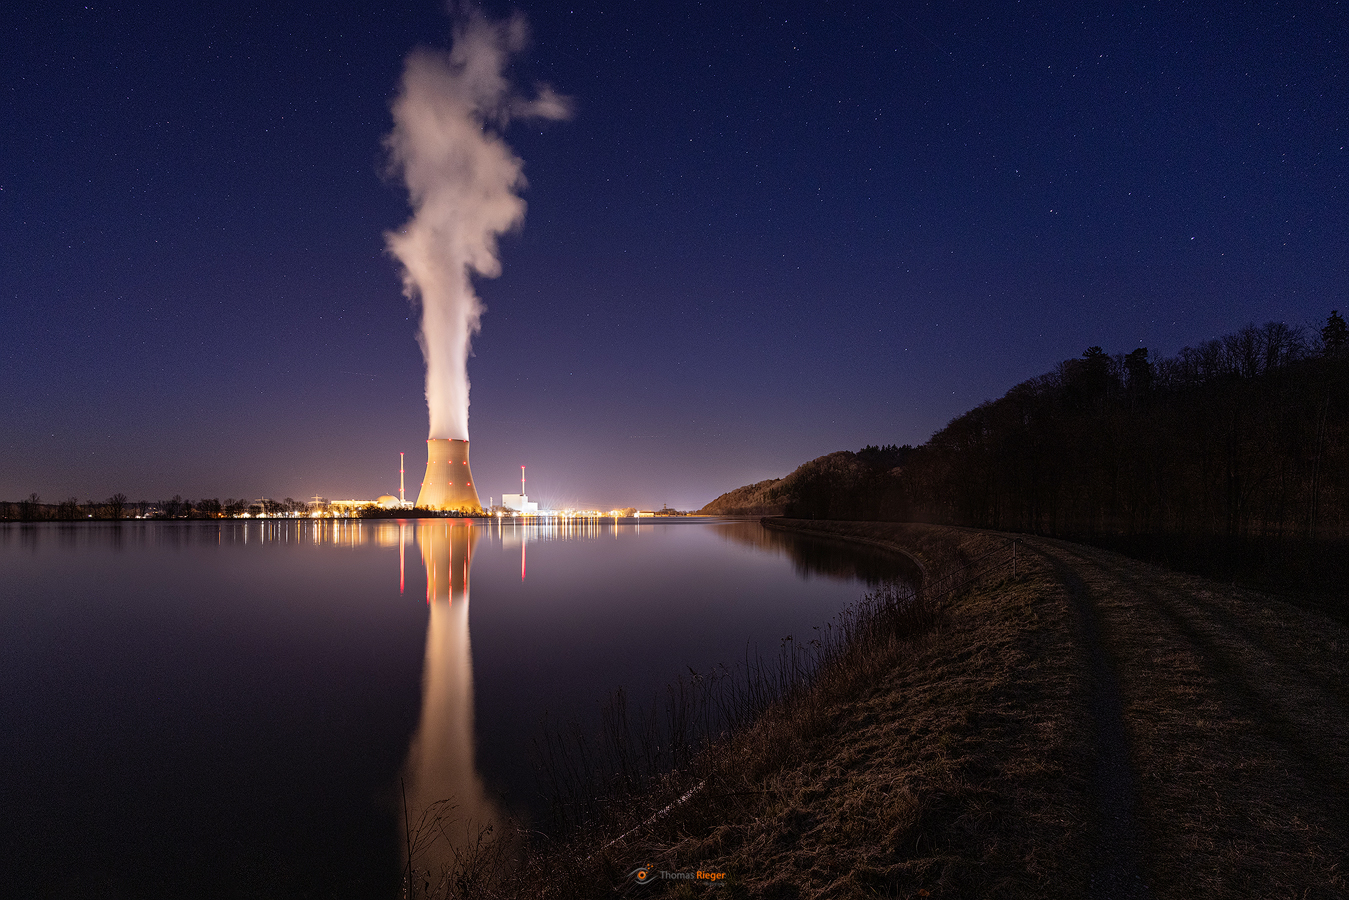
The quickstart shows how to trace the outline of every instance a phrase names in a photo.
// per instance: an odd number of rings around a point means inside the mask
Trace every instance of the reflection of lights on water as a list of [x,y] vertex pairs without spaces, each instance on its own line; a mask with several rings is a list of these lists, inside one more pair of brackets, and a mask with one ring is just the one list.
[[420,720],[409,747],[403,778],[415,867],[436,875],[454,858],[455,850],[478,838],[480,828],[495,827],[499,817],[476,770],[472,666],[468,616],[472,551],[485,526],[466,519],[425,519],[412,522],[387,520],[368,522],[328,518],[270,522],[256,521],[221,527],[212,537],[219,543],[269,543],[308,547],[358,548],[371,546],[397,550],[400,594],[406,589],[408,543],[417,543],[426,573],[427,625]]
[[491,528],[504,551],[520,550],[520,577],[523,582],[528,576],[528,543],[561,540],[592,540],[611,535],[616,541],[621,534],[642,535],[649,530],[643,520],[620,522],[609,517],[541,515],[525,517],[492,517],[481,519],[366,520],[342,518],[254,520],[222,524],[214,534],[217,543],[282,543],[355,549],[372,545],[397,550],[400,594],[406,591],[406,559],[408,544],[415,539],[420,544],[423,529],[432,527],[464,529],[463,534]]
[[470,521],[421,520],[414,528],[426,572],[428,617],[421,715],[418,728],[411,742],[405,772],[409,834],[414,850],[413,867],[437,874],[454,858],[454,851],[475,840],[481,828],[496,826],[497,813],[476,770],[472,670],[468,615],[472,553],[480,532]]

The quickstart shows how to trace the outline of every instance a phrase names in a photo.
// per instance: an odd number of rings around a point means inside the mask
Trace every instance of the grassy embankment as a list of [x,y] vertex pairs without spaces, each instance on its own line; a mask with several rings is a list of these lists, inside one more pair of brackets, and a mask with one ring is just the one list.
[[[831,660],[811,686],[763,712],[750,726],[715,744],[676,774],[575,833],[568,843],[539,847],[511,877],[478,884],[480,896],[699,896],[717,891],[728,897],[1344,897],[1349,827],[1349,631],[1325,617],[1261,595],[1140,563],[1102,550],[1040,538],[1021,538],[1015,566],[987,567],[958,591],[899,628],[867,632]],[[1005,559],[1010,536],[948,527],[877,523],[797,522],[783,525],[889,545],[917,557],[932,583],[953,576],[974,561]],[[657,872],[726,872],[724,882],[634,884],[628,873],[647,864]]]
[[[1075,717],[1067,684],[1075,677],[1069,654],[1046,643],[1045,613],[977,584],[879,629],[858,628],[806,688],[769,707],[748,727],[720,741],[646,797],[575,833],[571,842],[533,854],[522,871],[490,892],[577,897],[703,892],[712,888],[681,881],[638,886],[628,876],[633,869],[727,872],[729,877],[716,888],[730,896],[911,896],[921,889],[962,893],[1072,881],[1085,852],[1072,847],[1085,814],[1072,778]],[[907,551],[923,565],[930,584],[948,584],[977,559],[1006,562],[1009,543],[1003,538],[921,526],[886,526],[881,536],[854,535]],[[651,814],[701,785],[690,798],[652,821]],[[1015,586],[1005,565],[992,585]]]

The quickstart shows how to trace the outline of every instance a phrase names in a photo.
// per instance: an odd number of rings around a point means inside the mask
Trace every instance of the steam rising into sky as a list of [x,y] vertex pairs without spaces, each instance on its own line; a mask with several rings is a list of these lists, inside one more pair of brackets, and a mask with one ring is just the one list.
[[388,250],[401,262],[405,296],[422,307],[419,341],[427,364],[426,389],[432,439],[468,439],[469,382],[466,367],[472,337],[479,329],[483,306],[473,290],[471,274],[498,277],[497,236],[522,225],[526,204],[516,193],[526,187],[521,161],[500,134],[512,118],[566,119],[570,113],[570,102],[546,85],[539,85],[534,100],[519,95],[505,76],[507,64],[528,42],[528,26],[519,13],[506,21],[492,21],[477,9],[459,9],[450,52],[419,48],[408,54],[401,89],[392,107],[395,127],[385,140],[392,172],[403,177],[415,215],[400,231],[385,233]]

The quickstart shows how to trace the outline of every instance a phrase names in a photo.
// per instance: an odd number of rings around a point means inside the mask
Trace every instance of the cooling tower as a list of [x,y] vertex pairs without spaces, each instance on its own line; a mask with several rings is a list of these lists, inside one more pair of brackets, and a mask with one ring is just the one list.
[[428,459],[426,472],[416,504],[417,507],[439,510],[458,510],[470,513],[480,513],[482,509],[473,481],[469,465],[469,444],[468,440],[444,439],[431,439],[427,441]]

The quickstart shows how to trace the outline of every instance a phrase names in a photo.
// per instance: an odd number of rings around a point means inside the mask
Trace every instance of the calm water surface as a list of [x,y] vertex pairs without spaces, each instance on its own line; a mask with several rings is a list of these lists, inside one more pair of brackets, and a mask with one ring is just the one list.
[[593,721],[601,702],[620,685],[634,698],[648,697],[681,674],[743,659],[750,645],[773,654],[786,635],[807,636],[894,567],[883,555],[763,530],[752,523],[529,525],[422,520],[373,522],[301,521],[0,526],[0,874],[7,894],[19,896],[393,896],[398,884],[404,791],[412,818],[436,800],[453,797],[458,814],[489,822],[504,810],[529,817],[537,804],[532,749],[543,718]]

